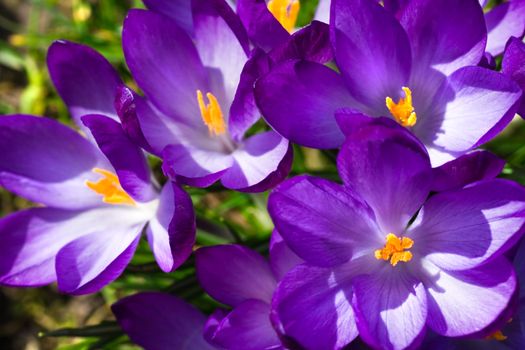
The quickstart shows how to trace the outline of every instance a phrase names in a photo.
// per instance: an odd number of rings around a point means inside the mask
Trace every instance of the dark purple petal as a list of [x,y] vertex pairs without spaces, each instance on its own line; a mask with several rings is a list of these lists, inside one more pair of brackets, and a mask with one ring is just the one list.
[[289,34],[269,11],[265,0],[237,0],[237,12],[247,32],[250,39],[256,46],[268,51],[283,42],[288,38]]
[[214,328],[213,333],[208,335],[208,341],[220,348],[232,350],[247,350],[276,349],[281,348],[281,343],[270,321],[270,304],[259,300],[250,299],[244,301],[235,307],[231,312],[224,316]]
[[172,21],[168,18],[150,11],[138,10],[131,10],[124,22],[123,35],[123,48],[127,63],[133,76],[148,98],[161,110],[172,118],[179,118],[190,125],[196,125],[204,127],[200,117],[196,91],[200,89],[204,92],[208,92],[207,72],[203,66],[196,49],[190,37]]
[[193,22],[191,4],[192,0],[143,0],[143,2],[147,8],[153,11],[164,15],[169,17],[180,27],[184,30],[191,36],[193,36]]
[[302,263],[304,261],[299,257],[290,249],[277,230],[273,230],[270,242],[270,264],[275,277],[276,277],[277,281],[280,281],[286,273],[296,266]]
[[488,32],[488,38],[486,50],[488,52],[494,56],[500,55],[504,51],[506,43],[513,37],[522,39],[525,32],[525,1],[521,0],[512,0],[498,5],[493,8],[485,15],[485,19]]
[[197,187],[207,187],[222,177],[225,172],[233,165],[233,157],[229,154],[197,148],[191,146],[177,145],[169,145],[163,150],[162,158],[164,162],[162,167],[165,174],[171,178],[182,182],[182,183]]
[[115,102],[115,107],[123,128],[125,132],[132,141],[145,150],[153,154],[154,152],[149,144],[146,140],[142,130],[140,124],[137,114],[137,110],[136,101],[143,99],[130,89],[123,85],[117,89],[117,94]]
[[220,302],[234,307],[248,299],[257,299],[269,303],[276,285],[276,282],[268,263],[262,256],[246,247],[238,245],[219,245],[221,246],[204,247],[197,250],[196,255],[196,271],[199,281],[208,294]]
[[74,229],[85,226],[86,234],[65,245],[58,253],[56,259],[56,266],[58,287],[60,291],[73,294],[82,294],[91,293],[98,290],[118,277],[131,259],[140,238],[140,234],[149,217],[150,213],[134,207],[124,206],[113,206],[100,209],[89,211],[91,221],[81,225],[70,226]]
[[494,322],[507,306],[516,287],[516,278],[511,264],[507,262],[503,257],[474,269],[458,272],[448,272],[436,269],[431,272],[434,277],[427,282],[428,315],[427,324],[433,331],[439,334],[452,337],[468,335],[482,330]]
[[501,131],[510,121],[514,115],[521,93],[519,86],[504,75],[481,67],[466,67],[458,70],[448,77],[435,97],[433,103],[433,110],[418,115],[418,123],[414,126],[413,131],[428,149],[433,166],[439,166],[463,154],[489,140]]
[[[431,182],[431,170],[429,158],[424,148],[410,132],[391,120],[384,118],[372,120],[367,119],[361,128],[353,127],[357,130],[348,137],[338,156],[338,169],[343,182],[368,203],[374,211],[376,219],[383,233],[383,241],[387,233],[401,234],[409,221],[421,206],[429,193]],[[284,231],[280,230],[284,237]]]
[[362,250],[371,249],[377,245],[384,244],[384,237],[380,235],[373,219],[373,212],[353,193],[342,186],[324,179],[304,176],[297,176],[286,181],[272,192],[269,199],[268,210],[277,229],[291,249],[299,256],[309,263],[319,266],[334,266],[348,261],[353,254],[359,254]]
[[207,343],[202,336],[202,330],[207,318],[202,313],[187,303],[171,295],[155,292],[147,292],[126,297],[120,300],[111,307],[120,326],[133,342],[149,350],[165,350],[169,349],[186,350],[210,350],[215,348]]
[[157,193],[151,182],[151,175],[147,161],[145,156],[141,149],[129,139],[122,128],[121,124],[103,115],[89,115],[81,117],[82,121],[91,132],[101,150],[106,156],[116,171],[122,188],[134,199],[140,202],[147,202],[157,198]]
[[[525,44],[516,38],[512,38],[505,52],[502,63],[502,73],[510,77],[521,87],[522,91],[525,91]],[[522,95],[522,100],[518,112],[522,117],[525,117],[525,99]]]
[[475,267],[500,255],[514,245],[521,236],[525,227],[525,188],[511,181],[500,179],[493,179],[480,182],[460,190],[440,193],[432,197],[426,202],[410,230],[412,238],[415,242],[414,247],[421,255],[426,255],[428,259],[441,268],[451,270],[463,270]]
[[279,65],[255,84],[255,95],[257,103],[266,121],[280,134],[291,141],[301,145],[316,148],[336,148],[345,140],[337,125],[334,115],[335,109],[356,105],[348,93],[343,80],[340,75],[329,68],[318,63],[291,60]]
[[173,182],[168,182],[164,187],[159,198],[159,206],[154,217],[150,221],[146,232],[149,244],[161,269],[166,272],[172,271],[178,267],[190,256],[195,240],[195,216],[191,200],[188,194],[177,184]]
[[416,110],[426,110],[431,102],[432,97],[446,76],[462,67],[470,65],[477,65],[483,55],[487,36],[484,20],[483,11],[476,0],[467,0],[463,1],[449,0],[438,1],[428,0],[411,0],[404,9],[400,21],[408,35],[412,53],[412,74],[409,86],[414,94]]
[[369,0],[333,0],[331,10],[331,37],[334,47],[336,60],[352,96],[362,103],[370,107],[375,115],[386,115],[387,111],[384,99],[388,96],[395,97],[399,95],[401,87],[406,86],[410,75],[411,61],[410,45],[406,34],[394,16],[377,3]]
[[73,209],[91,207],[101,204],[102,198],[85,185],[86,180],[97,181],[98,175],[92,172],[93,168],[106,166],[102,155],[95,146],[75,131],[51,119],[24,115],[0,116],[0,181],[0,185],[13,192],[32,201],[59,208]]
[[317,268],[303,264],[298,266],[288,273],[280,283],[274,295],[272,304],[273,320],[278,326],[280,333],[292,338],[304,348],[311,349],[341,349],[357,337],[357,330],[354,318],[354,313],[351,305],[352,289],[349,278],[331,269]]
[[195,34],[195,44],[203,64],[209,71],[211,92],[216,96],[224,111],[229,109],[235,94],[243,67],[248,58],[249,46],[248,38],[243,25],[228,4],[223,0],[215,0],[201,1],[192,1],[192,6]]
[[505,161],[490,152],[482,150],[478,150],[462,156],[452,161],[446,163],[439,167],[433,169],[433,183],[431,189],[437,192],[461,188],[467,185],[481,180],[492,179],[498,176],[504,168]]
[[280,176],[276,178],[264,188],[257,188],[261,191],[267,190],[269,185],[272,187],[285,178],[291,166],[290,161],[283,164],[284,158],[292,151],[288,141],[273,131],[270,131],[254,135],[243,142],[237,150],[232,153],[233,161],[233,165],[224,174],[221,179],[222,184],[229,189],[242,190],[260,184],[273,174],[277,172]]
[[85,234],[93,218],[90,211],[68,211],[60,209],[46,208],[33,208],[8,215],[0,220],[0,234],[2,241],[0,248],[0,284],[14,286],[39,286],[49,284],[56,281],[55,264],[55,256],[61,248],[73,240]]
[[58,92],[68,107],[71,114],[78,126],[83,127],[80,117],[87,114],[102,114],[117,120],[114,104],[117,88],[122,83],[117,72],[103,56],[94,50],[87,46],[66,41],[55,41],[48,50],[47,61],[50,76]]
[[355,296],[353,303],[356,314],[356,320],[360,335],[363,340],[375,348],[388,349],[405,349],[415,345],[421,339],[425,329],[425,324],[427,317],[427,300],[424,285],[411,276],[404,266],[398,266],[394,268],[388,264],[383,264],[382,268],[371,275],[359,276],[353,280],[353,289]]

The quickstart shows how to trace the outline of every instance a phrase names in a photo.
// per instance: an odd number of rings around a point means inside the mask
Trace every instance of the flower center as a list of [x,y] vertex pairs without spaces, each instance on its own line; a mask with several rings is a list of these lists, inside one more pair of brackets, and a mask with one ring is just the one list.
[[386,97],[386,105],[388,109],[396,121],[400,124],[405,127],[411,127],[415,125],[417,121],[417,117],[412,102],[412,94],[411,90],[407,87],[402,87],[402,89],[405,94],[405,98],[400,98],[396,104],[391,97]]
[[197,90],[197,98],[202,118],[205,124],[208,128],[211,135],[221,135],[226,132],[226,128],[222,112],[219,104],[217,98],[213,94],[208,92],[206,95],[209,102],[208,104],[205,104],[202,92],[199,90]]
[[299,0],[270,0],[268,3],[268,9],[284,28],[290,33],[292,32],[295,27],[297,21],[298,15],[300,8],[300,4]]
[[135,205],[135,201],[127,194],[121,186],[118,177],[113,173],[109,171],[102,169],[98,168],[94,168],[92,172],[102,175],[102,178],[96,182],[86,181],[86,186],[98,194],[102,195],[104,203],[112,204],[116,204]]
[[399,261],[407,262],[411,260],[413,256],[410,251],[405,251],[405,249],[409,249],[413,246],[414,242],[411,238],[405,237],[400,238],[393,234],[394,233],[389,233],[386,237],[386,242],[385,247],[381,249],[375,250],[374,254],[376,259],[388,261],[389,259],[392,266],[396,266]]

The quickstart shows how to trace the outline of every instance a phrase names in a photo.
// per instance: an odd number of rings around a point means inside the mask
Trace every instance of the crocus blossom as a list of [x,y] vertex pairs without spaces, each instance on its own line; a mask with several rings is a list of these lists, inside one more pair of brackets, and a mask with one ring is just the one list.
[[[521,41],[513,37],[509,42],[504,54],[502,62],[502,73],[508,76],[516,82],[520,86],[523,91],[525,91],[525,44]],[[518,112],[521,116],[525,118],[525,97],[522,95],[521,103],[519,107]]]
[[333,0],[331,6],[331,38],[339,74],[327,66],[302,60],[287,61],[276,67],[256,83],[255,92],[256,101],[268,123],[279,133],[293,142],[316,148],[335,148],[342,144],[344,137],[337,124],[334,114],[340,108],[351,109],[373,117],[388,116],[409,129],[421,140],[428,150],[433,166],[439,166],[465,153],[492,138],[511,120],[516,110],[521,91],[515,83],[502,74],[476,66],[484,54],[487,34],[482,10],[476,0],[451,1],[413,0],[403,7],[398,19],[374,0]]
[[48,53],[48,63],[52,78],[77,123],[81,123],[88,138],[57,122],[46,118],[23,115],[4,116],[0,118],[0,184],[5,188],[31,201],[44,205],[11,214],[0,220],[0,235],[2,239],[0,267],[0,283],[12,286],[41,286],[57,281],[60,291],[77,294],[94,292],[118,277],[132,257],[144,229],[158,263],[164,271],[172,271],[190,255],[195,238],[195,222],[191,199],[176,183],[168,182],[160,192],[153,183],[149,168],[143,153],[127,136],[118,122],[113,103],[117,86],[121,83],[116,73],[104,58],[88,47],[64,41],[54,43]]
[[525,189],[512,181],[488,178],[462,188],[438,193],[429,197],[433,172],[425,149],[412,134],[388,118],[367,119],[358,126],[353,124],[354,131],[342,146],[338,159],[338,170],[343,181],[341,185],[319,178],[300,176],[287,180],[273,191],[269,200],[269,212],[285,242],[305,263],[291,270],[280,283],[274,295],[272,306],[285,333],[307,348],[342,348],[358,335],[375,349],[402,349],[418,346],[428,328],[442,336],[455,337],[479,333],[491,325],[508,306],[517,284],[513,267],[502,254],[522,236],[525,221]]
[[271,130],[248,137],[232,138],[228,131],[234,127],[230,118],[230,107],[234,98],[242,69],[248,58],[248,39],[238,18],[224,1],[215,0],[207,2],[193,1],[192,6],[194,41],[169,18],[150,11],[131,10],[125,21],[123,32],[123,47],[127,63],[138,84],[145,94],[144,98],[124,89],[120,99],[124,101],[123,105],[131,106],[118,114],[124,114],[123,119],[137,121],[134,134],[143,135],[147,150],[163,159],[163,171],[172,178],[192,186],[205,187],[220,179],[225,187],[241,191],[263,191],[281,181],[290,169],[292,157],[292,150],[287,140]]

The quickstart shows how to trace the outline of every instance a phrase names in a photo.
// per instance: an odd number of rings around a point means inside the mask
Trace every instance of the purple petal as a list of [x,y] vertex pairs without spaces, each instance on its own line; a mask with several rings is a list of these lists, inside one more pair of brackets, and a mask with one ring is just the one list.
[[269,303],[276,285],[276,282],[268,263],[262,256],[246,247],[238,245],[222,245],[218,246],[200,248],[196,253],[196,270],[199,281],[208,294],[220,302],[234,307],[248,299],[257,299]]
[[84,185],[87,180],[96,181],[99,176],[91,171],[97,167],[105,167],[105,163],[102,159],[102,154],[88,141],[75,131],[51,119],[22,115],[13,115],[0,117],[0,181],[0,185],[22,197],[35,202],[58,208],[73,209],[90,207],[101,204],[101,197]]
[[486,51],[495,56],[500,55],[504,50],[506,44],[511,37],[522,39],[525,33],[525,1],[521,0],[513,0],[498,5],[485,14],[485,19],[488,32],[488,37]]
[[58,253],[56,259],[56,264],[58,287],[60,291],[73,294],[81,294],[90,293],[98,290],[118,277],[131,259],[140,238],[140,234],[149,217],[150,213],[139,208],[123,206],[113,206],[90,211],[89,221],[73,227],[86,227],[87,234],[65,245]]
[[207,343],[202,336],[202,330],[207,318],[199,311],[187,303],[171,295],[155,292],[147,292],[126,297],[120,300],[111,307],[120,326],[133,342],[149,350],[165,350],[169,349],[186,350],[210,350],[215,348]]
[[428,148],[433,167],[441,165],[467,152],[471,149],[489,140],[502,130],[510,121],[514,115],[522,90],[513,82],[502,74],[479,67],[465,67],[455,72],[447,79],[434,99],[433,110],[418,117],[418,123],[414,126],[413,131]]
[[515,244],[520,237],[525,227],[525,189],[513,182],[501,179],[495,179],[480,182],[464,189],[437,194],[429,199],[423,207],[411,229],[415,249],[423,255],[427,255],[428,259],[441,268],[451,270],[463,270],[475,267],[500,255]]
[[33,208],[8,215],[0,220],[0,234],[2,241],[0,248],[0,284],[14,286],[39,286],[49,284],[56,281],[55,264],[55,256],[61,248],[73,240],[85,234],[92,218],[92,211],[71,211],[49,208]]
[[506,161],[487,151],[479,150],[462,156],[452,161],[446,163],[439,167],[433,169],[433,178],[432,191],[439,192],[461,188],[477,181],[488,179],[492,179],[498,176],[504,167]]
[[248,58],[249,44],[247,35],[239,19],[227,3],[223,0],[210,0],[206,1],[192,1],[195,35],[195,44],[203,64],[210,72],[211,82],[211,89],[224,109],[229,109],[235,95],[243,67]]
[[434,1],[430,0],[413,0],[405,7],[400,20],[408,35],[413,59],[411,80],[409,86],[413,91],[417,110],[427,109],[432,97],[446,76],[460,68],[469,65],[477,65],[483,56],[486,40],[486,31],[483,13],[476,0],[457,1],[453,0]]
[[255,95],[257,103],[266,121],[280,134],[291,141],[301,145],[316,148],[335,148],[341,145],[344,138],[335,121],[334,113],[337,108],[356,105],[348,93],[343,80],[340,75],[329,68],[317,63],[291,60],[276,67],[270,73],[259,80],[255,86]]
[[452,337],[469,335],[485,328],[495,321],[499,315],[507,306],[516,287],[516,278],[512,266],[503,257],[475,269],[458,272],[435,271],[435,279],[429,282],[427,287],[428,313],[427,325],[435,332],[439,334]]
[[383,264],[382,268],[371,275],[365,275],[355,278],[353,282],[353,288],[355,295],[353,303],[356,314],[356,318],[359,333],[363,340],[375,348],[388,349],[405,349],[421,340],[427,317],[427,300],[424,285],[411,276],[404,267],[393,268],[387,264]]
[[[283,169],[281,165],[288,153],[292,152],[288,141],[273,131],[269,131],[263,133],[257,134],[245,140],[237,150],[232,153],[234,161],[233,165],[224,174],[221,179],[222,184],[228,188],[237,190],[247,188],[259,184],[264,181],[271,175],[277,172],[282,175],[270,184],[270,186],[274,185],[283,180],[286,176],[291,166],[291,161],[283,165],[288,167]],[[269,188],[260,188],[262,192]]]
[[[510,77],[521,87],[522,91],[525,91],[525,44],[516,38],[512,38],[505,52],[502,63],[502,73]],[[525,99],[522,95],[522,101],[518,110],[518,113],[523,117],[525,117]]]
[[302,263],[304,261],[299,257],[290,249],[277,230],[273,230],[270,243],[270,264],[275,277],[279,281],[283,278],[286,273],[296,266]]
[[55,41],[48,50],[47,61],[50,76],[58,92],[68,107],[73,118],[78,126],[83,127],[80,117],[87,114],[103,114],[113,119],[117,119],[114,103],[117,87],[122,84],[117,72],[103,56],[94,50],[87,46],[66,41]]
[[158,108],[171,117],[181,118],[190,125],[204,126],[199,117],[199,109],[196,94],[197,89],[208,92],[207,72],[203,66],[196,49],[190,37],[172,21],[168,18],[150,11],[138,10],[131,10],[124,23],[123,34],[123,48],[127,63],[133,76],[146,95]]
[[173,182],[168,182],[164,187],[159,198],[159,206],[155,216],[150,221],[146,232],[149,244],[161,269],[166,272],[173,271],[178,267],[190,256],[195,240],[195,216],[191,200],[188,194],[177,184]]
[[[429,193],[431,182],[431,170],[429,158],[422,146],[409,131],[391,120],[384,118],[371,122],[365,122],[363,127],[358,129],[348,137],[338,156],[338,165],[339,173],[345,185],[351,188],[373,208],[377,222],[385,235],[391,232],[397,234],[403,232],[410,219],[421,206]],[[281,234],[286,234],[280,229]]]
[[281,343],[274,330],[270,321],[270,304],[259,300],[249,299],[239,304],[218,323],[213,329],[213,333],[209,335],[208,341],[220,348],[232,350],[249,350],[272,349],[277,349],[281,348]]
[[169,145],[164,149],[162,157],[164,162],[163,167],[164,173],[171,178],[182,182],[182,183],[197,187],[206,187],[212,184],[220,178],[233,165],[233,157],[229,154],[197,148],[191,146],[175,145]]
[[291,338],[305,348],[310,349],[341,349],[357,337],[357,330],[354,318],[354,313],[351,305],[352,289],[347,276],[340,275],[332,269],[316,268],[303,264],[298,266],[288,273],[280,283],[275,293],[272,304],[273,320],[278,324],[280,332]]
[[192,0],[143,0],[143,2],[147,8],[153,11],[164,15],[171,18],[177,25],[185,31],[191,36],[193,36],[193,22],[191,4]]
[[358,254],[363,249],[367,249],[384,241],[384,237],[377,235],[378,230],[373,219],[373,215],[369,207],[365,204],[350,191],[337,184],[323,179],[304,176],[297,176],[286,181],[272,192],[269,198],[268,210],[277,229],[291,249],[305,261],[318,266],[334,266],[348,261],[353,254]]
[[123,189],[132,197],[139,202],[147,202],[157,198],[157,193],[151,182],[151,175],[145,155],[139,147],[131,141],[125,133],[120,123],[101,115],[88,115],[82,117],[82,121],[91,132],[101,150],[109,160],[116,171]]
[[268,51],[284,41],[288,38],[289,34],[269,11],[265,0],[237,0],[237,12],[247,32],[250,39],[256,46]]
[[397,96],[401,88],[407,84],[410,73],[411,62],[410,45],[406,34],[393,15],[376,2],[368,0],[333,0],[331,11],[331,37],[335,52],[335,58],[353,97],[373,110],[375,115],[386,115],[385,97],[390,96]]

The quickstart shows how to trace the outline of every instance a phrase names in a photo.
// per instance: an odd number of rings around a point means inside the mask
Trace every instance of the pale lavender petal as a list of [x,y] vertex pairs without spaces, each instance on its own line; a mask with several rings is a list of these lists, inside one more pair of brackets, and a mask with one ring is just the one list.
[[276,282],[268,263],[262,256],[246,247],[238,245],[221,245],[217,246],[200,248],[196,253],[196,271],[199,281],[208,294],[220,302],[234,307],[248,299],[257,299],[269,303],[276,285]]
[[488,32],[488,39],[486,49],[487,52],[494,56],[500,55],[505,50],[505,46],[510,38],[514,37],[522,39],[525,32],[525,1],[521,0],[512,0],[498,5],[493,8],[485,15],[485,19]]

